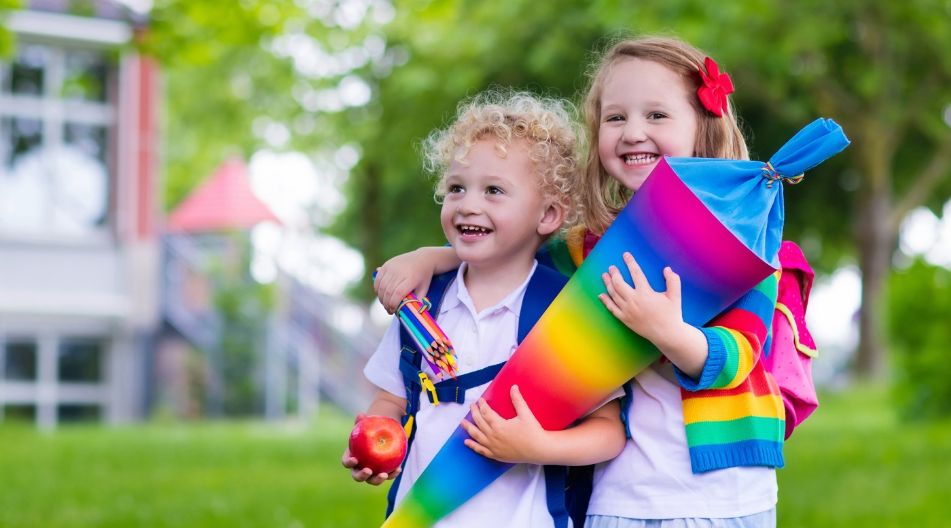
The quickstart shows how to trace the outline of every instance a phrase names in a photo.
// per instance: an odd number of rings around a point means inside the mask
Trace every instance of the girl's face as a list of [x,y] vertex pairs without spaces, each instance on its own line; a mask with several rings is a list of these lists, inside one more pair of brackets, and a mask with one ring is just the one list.
[[679,75],[659,63],[638,58],[628,58],[615,63],[606,77],[601,95],[601,110],[599,130],[598,153],[604,170],[631,191],[637,191],[663,156],[682,157],[693,156],[698,125],[696,111],[690,101],[695,95]]

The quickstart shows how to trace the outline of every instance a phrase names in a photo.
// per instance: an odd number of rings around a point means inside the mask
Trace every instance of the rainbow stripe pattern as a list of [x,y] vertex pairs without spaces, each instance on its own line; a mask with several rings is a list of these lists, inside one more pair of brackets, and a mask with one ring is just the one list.
[[[636,258],[653,289],[665,290],[662,269],[668,265],[681,276],[684,321],[701,327],[774,272],[782,227],[782,185],[772,185],[775,174],[800,174],[844,148],[848,142],[838,125],[828,120],[818,120],[798,134],[771,159],[770,173],[765,175],[763,162],[718,160],[705,160],[699,165],[692,159],[668,158],[661,161],[499,373],[484,395],[489,405],[506,419],[515,415],[508,392],[515,383],[542,426],[551,431],[567,427],[660,356],[654,346],[625,327],[607,311],[597,296],[605,291],[600,275],[614,264],[631,281],[621,256],[628,250]],[[512,466],[477,455],[462,444],[468,436],[460,426],[452,435],[383,525],[392,528],[429,527],[484,488]],[[742,210],[721,200],[720,184],[735,186],[738,180],[748,192]],[[744,173],[733,179],[720,179],[721,173]],[[726,189],[732,201],[742,198]],[[775,227],[777,203],[780,227]]]

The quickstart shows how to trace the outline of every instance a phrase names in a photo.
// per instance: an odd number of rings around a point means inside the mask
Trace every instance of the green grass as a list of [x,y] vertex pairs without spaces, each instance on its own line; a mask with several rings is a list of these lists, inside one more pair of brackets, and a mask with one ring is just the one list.
[[[146,425],[116,428],[96,427],[65,427],[49,435],[25,426],[0,425],[0,527],[370,527],[380,525],[386,490],[352,482],[338,462],[352,420],[325,407],[315,425],[304,427],[275,426],[257,423],[229,423],[182,425]],[[858,389],[842,395],[824,395],[818,413],[799,429],[786,447],[787,467],[780,471],[779,527],[843,526],[946,526],[951,494],[951,421],[922,424],[900,424],[889,410],[886,392],[879,389]]]
[[382,519],[386,489],[353,483],[339,461],[353,419],[326,410],[313,426],[296,428],[255,423],[231,423],[188,425],[151,425],[117,428],[65,427],[52,434],[39,433],[28,427],[0,427],[0,527],[295,527],[377,527]]
[[807,527],[818,526],[841,527],[867,526],[886,527],[929,527],[948,526],[951,509],[951,421],[909,424],[898,420],[890,405],[887,392],[879,388],[853,389],[845,394],[821,394],[819,410],[797,430],[786,445],[786,467],[778,472],[779,486],[778,525],[782,527]]

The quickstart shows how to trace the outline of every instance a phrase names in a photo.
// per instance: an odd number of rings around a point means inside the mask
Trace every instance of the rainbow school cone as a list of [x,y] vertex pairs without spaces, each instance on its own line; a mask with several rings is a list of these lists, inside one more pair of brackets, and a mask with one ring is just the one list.
[[[654,290],[665,290],[662,268],[669,266],[681,276],[684,321],[694,325],[703,325],[776,270],[783,220],[782,181],[797,183],[805,172],[849,145],[840,127],[831,120],[819,119],[802,129],[767,162],[690,158],[667,158],[661,161],[501,370],[484,395],[489,405],[506,419],[516,415],[510,400],[510,388],[515,383],[544,429],[557,430],[569,426],[659,357],[657,349],[615,319],[597,298],[605,289],[600,275],[614,264],[631,282],[621,255],[631,251]],[[487,486],[512,466],[477,455],[462,443],[469,435],[459,426],[383,525],[389,528],[429,527]]]

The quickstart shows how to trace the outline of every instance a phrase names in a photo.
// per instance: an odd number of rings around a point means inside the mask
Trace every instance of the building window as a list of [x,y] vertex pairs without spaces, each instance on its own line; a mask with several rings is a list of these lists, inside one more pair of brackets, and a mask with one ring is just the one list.
[[58,406],[57,411],[57,423],[86,422],[99,421],[101,416],[101,406],[93,404],[63,404]]
[[36,405],[32,404],[9,404],[2,407],[2,414],[1,414],[3,421],[10,422],[35,422],[36,418]]
[[103,232],[108,229],[111,192],[116,94],[117,58],[109,51],[21,41],[11,63],[0,63],[0,234],[80,236]]
[[9,339],[4,345],[3,374],[3,379],[11,381],[35,381],[37,377],[37,345],[35,341],[29,340],[21,340]]
[[58,350],[58,379],[62,382],[85,383],[97,383],[103,380],[102,367],[104,360],[105,346],[102,340],[90,338],[76,338],[64,337],[60,339]]

